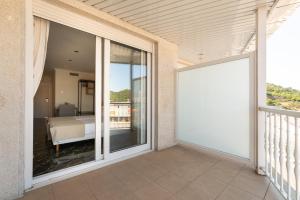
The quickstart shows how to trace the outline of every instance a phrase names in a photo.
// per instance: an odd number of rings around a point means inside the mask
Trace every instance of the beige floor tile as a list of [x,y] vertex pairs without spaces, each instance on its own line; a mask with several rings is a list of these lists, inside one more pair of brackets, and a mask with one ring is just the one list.
[[211,167],[203,176],[211,177],[209,178],[213,179],[217,179],[223,181],[225,183],[229,183],[238,175],[239,171],[238,169],[218,168]]
[[206,187],[202,187],[202,185],[196,185],[198,186],[192,185],[188,185],[188,186],[182,189],[182,190],[175,194],[175,198],[178,200],[212,200],[214,199],[214,195],[209,189],[208,191]]
[[161,151],[150,153],[81,175],[75,178],[53,184],[27,193],[22,199],[29,200],[78,200],[151,200],[211,200],[215,199],[222,200],[262,200],[265,195],[265,200],[283,200],[277,190],[272,187],[268,187],[269,183],[268,179],[257,175],[243,164],[229,159],[223,159],[193,150],[178,146]]
[[232,159],[222,159],[218,161],[214,166],[214,168],[226,169],[235,170],[241,170],[245,165],[245,164]]
[[96,197],[97,199],[98,200],[139,200],[137,196],[132,191],[127,188],[122,186],[123,185],[118,185],[120,186],[111,187],[109,190],[111,191],[108,193],[102,194],[98,193]]
[[204,191],[209,194],[209,197],[213,199],[215,199],[218,195],[224,191],[227,185],[227,184],[217,179],[211,179],[210,177],[206,176],[200,176],[194,181],[190,184],[190,187]]
[[194,179],[208,171],[209,169],[212,165],[212,163],[208,162],[194,161],[196,162],[181,162],[177,164],[177,165],[172,171],[181,178],[185,180],[190,181],[194,180]]
[[116,191],[119,192],[118,188],[124,188],[122,185],[122,183],[116,177],[111,174],[90,174],[90,173],[83,176],[84,180],[84,181],[90,190],[93,194],[93,195],[97,197],[97,199],[102,199],[105,197],[110,196],[116,192]]
[[53,190],[55,198],[55,200],[94,200],[96,199],[92,194],[88,187],[82,179],[80,175],[79,177],[74,178],[66,180],[66,181],[59,182],[52,185]]
[[163,188],[165,189],[172,194],[176,193],[189,183],[188,181],[180,177],[173,173],[169,173],[165,175],[156,180],[155,182]]
[[285,200],[283,196],[280,193],[275,187],[273,184],[270,184],[270,185],[268,189],[267,193],[265,197],[265,200]]
[[145,159],[141,158],[139,159],[134,161],[130,163],[133,169],[135,169],[135,173],[136,173],[147,178],[152,181],[154,181],[158,179],[160,177],[168,173],[168,170],[165,169],[159,166],[158,166],[151,164],[151,162]]
[[162,188],[163,187],[160,187],[156,184],[151,184],[147,186],[137,190],[135,193],[135,195],[139,198],[137,199],[144,200],[167,200],[171,198],[172,197],[171,193],[170,193]]
[[269,182],[267,178],[268,177],[257,175],[254,170],[247,169],[249,170],[242,170],[240,174],[233,180],[231,184],[236,187],[238,187],[243,190],[251,193],[257,195],[255,196],[263,197],[265,196],[267,189],[269,185]]
[[170,159],[163,159],[165,160],[157,161],[153,161],[152,164],[153,165],[168,171],[171,172],[169,171],[174,171],[178,165],[179,163],[178,161]]
[[52,190],[51,186],[48,186],[44,187],[34,190],[30,192],[26,193],[25,194],[23,198],[20,198],[20,200],[42,200],[40,199],[47,200],[54,200],[54,194]]
[[126,187],[133,191],[134,191],[141,188],[148,186],[151,182],[150,180],[143,176],[135,172],[135,170],[131,168],[131,170],[125,170],[121,172],[115,172],[114,174],[122,184]]
[[219,200],[262,200],[262,198],[260,198],[252,194],[235,187],[231,186],[230,186],[226,188],[224,192],[220,194],[220,196],[216,199]]
[[222,159],[218,156],[204,151],[195,150],[193,150],[188,153],[192,155],[194,154],[197,155],[200,159],[204,161],[208,161],[214,163],[215,163],[221,160]]
[[175,195],[176,199],[181,200],[208,200],[212,200],[216,198],[221,192],[223,192],[226,187],[226,184],[216,179],[211,179],[207,177],[199,177],[182,190],[180,191]]
[[122,162],[112,166],[110,170],[110,173],[116,177],[120,179],[124,179],[128,177],[129,175],[134,174],[136,170],[134,169],[133,168],[130,164],[131,163],[126,162]]

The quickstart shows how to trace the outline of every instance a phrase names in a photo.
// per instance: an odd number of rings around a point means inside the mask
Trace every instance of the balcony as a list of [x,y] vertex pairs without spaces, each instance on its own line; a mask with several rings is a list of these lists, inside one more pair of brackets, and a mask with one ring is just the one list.
[[60,182],[55,183],[24,194],[23,200],[48,199],[53,199],[57,200],[64,199],[79,199],[92,200],[111,199],[116,200],[120,199],[141,200],[153,199],[158,200],[168,199],[189,200],[201,199],[206,200],[214,199],[223,200],[256,200],[263,199],[268,200],[283,199],[279,193],[266,177],[255,174],[254,170],[242,163],[235,160],[214,155],[177,145],[177,146],[158,152],[153,152],[112,165]]
[[299,199],[300,195],[299,184],[300,184],[299,153],[299,124],[300,112],[284,110],[271,107],[261,107],[260,110],[264,115],[264,123],[265,131],[264,129],[265,163],[265,170],[266,174],[274,185],[280,190],[283,196],[287,199]]

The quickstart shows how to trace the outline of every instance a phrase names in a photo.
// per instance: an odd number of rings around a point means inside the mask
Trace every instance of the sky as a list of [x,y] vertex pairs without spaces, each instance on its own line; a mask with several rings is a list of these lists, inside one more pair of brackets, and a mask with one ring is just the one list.
[[120,91],[125,89],[129,89],[130,85],[130,65],[126,64],[111,64],[110,67],[110,90],[115,92]]
[[295,89],[300,89],[300,6],[279,28],[279,29],[268,38],[267,43],[267,82],[277,84],[286,87],[291,87]]
[[[111,63],[110,68],[110,90],[116,92],[126,89],[130,89],[130,65],[128,64],[121,64]],[[138,78],[146,75],[146,68],[141,66],[142,65],[133,65],[133,74],[132,78]]]

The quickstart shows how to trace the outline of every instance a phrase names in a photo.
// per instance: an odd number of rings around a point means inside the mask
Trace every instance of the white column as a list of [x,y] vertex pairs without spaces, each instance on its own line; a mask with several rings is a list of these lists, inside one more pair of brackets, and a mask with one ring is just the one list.
[[257,170],[257,174],[265,174],[265,152],[264,148],[265,142],[265,136],[264,138],[265,132],[264,113],[258,111],[258,107],[265,106],[266,98],[266,37],[267,15],[267,7],[264,6],[257,9],[256,18],[256,61],[257,83],[257,114]]

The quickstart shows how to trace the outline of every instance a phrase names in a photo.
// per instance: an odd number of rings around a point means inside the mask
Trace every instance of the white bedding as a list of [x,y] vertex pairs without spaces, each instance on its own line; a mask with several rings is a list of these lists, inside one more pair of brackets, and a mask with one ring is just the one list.
[[68,143],[85,140],[95,138],[95,116],[74,116],[72,117],[59,117],[49,118],[49,119],[48,123],[51,136],[53,145]]

